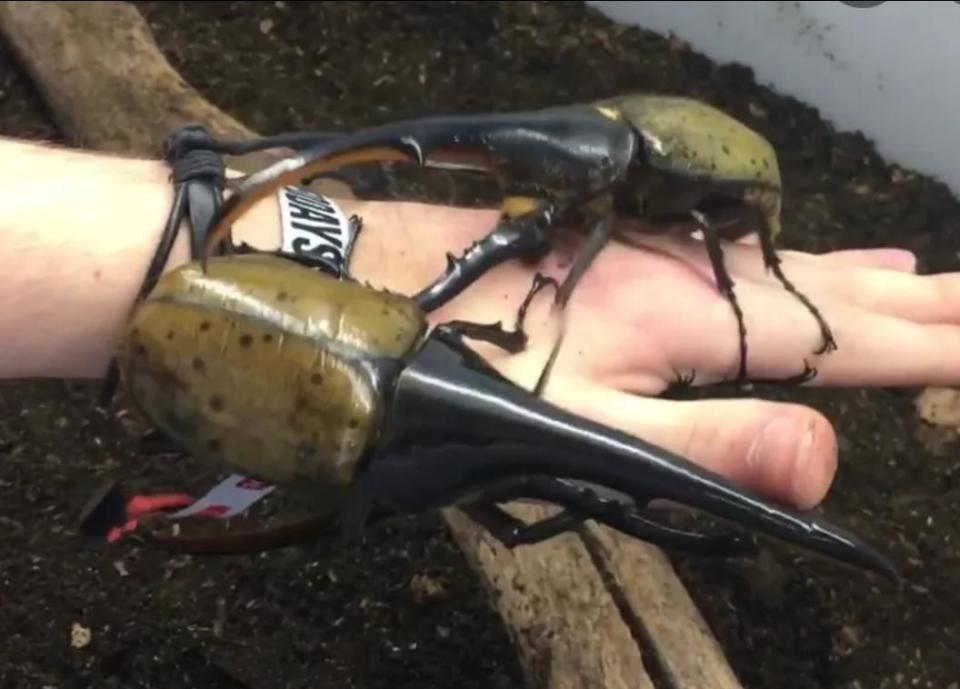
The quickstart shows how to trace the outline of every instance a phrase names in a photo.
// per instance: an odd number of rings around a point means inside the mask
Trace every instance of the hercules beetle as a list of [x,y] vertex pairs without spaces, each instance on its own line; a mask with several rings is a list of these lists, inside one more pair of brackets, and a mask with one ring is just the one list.
[[[570,223],[591,228],[590,236],[558,294],[557,303],[562,309],[580,277],[614,232],[612,218],[616,212],[643,217],[654,227],[686,222],[702,231],[718,287],[733,308],[739,330],[740,360],[736,383],[748,383],[746,330],[732,280],[724,265],[721,239],[735,240],[756,229],[766,267],[815,316],[823,341],[815,355],[837,348],[830,328],[818,310],[783,274],[774,243],[780,232],[781,182],[776,152],[764,138],[720,110],[699,101],[675,96],[631,94],[588,103],[521,112],[430,117],[391,123],[337,136],[319,135],[312,146],[308,135],[300,135],[301,151],[242,180],[214,218],[206,250],[211,251],[228,237],[231,225],[247,207],[284,185],[303,183],[352,165],[405,163],[429,167],[469,169],[494,173],[505,193],[501,220],[493,231],[458,258],[449,254],[446,272],[415,296],[423,308],[436,308],[449,301],[495,265],[513,258],[536,259],[547,251],[560,225]],[[802,374],[776,382],[802,383],[813,377],[817,371],[805,361]],[[559,337],[536,389],[541,390],[560,343]],[[213,144],[228,152],[232,144]],[[260,145],[275,145],[265,138]]]
[[[690,533],[663,525],[644,515],[649,502],[660,498],[688,505],[842,562],[896,578],[896,571],[886,558],[853,535],[815,517],[775,506],[678,456],[635,437],[566,412],[508,381],[463,342],[466,337],[500,343],[505,329],[457,320],[428,329],[427,314],[413,299],[362,285],[350,276],[335,276],[281,255],[245,250],[189,263],[165,274],[132,314],[116,359],[133,406],[177,445],[197,457],[271,482],[310,489],[321,509],[335,516],[343,535],[355,535],[372,518],[456,505],[508,547],[542,541],[592,519],[645,541],[671,549],[703,554],[745,553],[746,541],[736,537]],[[538,523],[524,524],[496,505],[519,498],[555,502],[563,511]],[[523,307],[545,283],[536,279]],[[516,328],[521,331],[525,308],[521,308]]]

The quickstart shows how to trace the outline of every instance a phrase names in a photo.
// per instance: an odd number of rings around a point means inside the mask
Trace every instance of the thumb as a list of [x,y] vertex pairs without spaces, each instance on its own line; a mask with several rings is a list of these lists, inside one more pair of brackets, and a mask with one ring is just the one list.
[[569,411],[659,445],[764,496],[803,509],[813,508],[824,498],[834,478],[837,465],[836,434],[827,419],[815,410],[800,405],[752,399],[734,399],[675,401],[631,395],[589,382],[558,377],[553,380],[546,394],[547,400]]
[[829,263],[835,263],[839,267],[853,267],[880,269],[912,273],[916,272],[917,260],[915,254],[909,251],[895,248],[879,248],[875,249],[856,249],[836,251],[821,256],[821,258]]

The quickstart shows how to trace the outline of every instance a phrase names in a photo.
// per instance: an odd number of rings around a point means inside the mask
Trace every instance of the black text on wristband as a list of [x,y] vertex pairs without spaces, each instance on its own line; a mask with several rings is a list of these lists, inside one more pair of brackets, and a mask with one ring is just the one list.
[[350,259],[360,225],[346,216],[336,203],[303,187],[287,186],[278,192],[281,221],[281,251],[309,259],[312,263],[320,263],[331,272],[339,276],[345,275],[349,267]]

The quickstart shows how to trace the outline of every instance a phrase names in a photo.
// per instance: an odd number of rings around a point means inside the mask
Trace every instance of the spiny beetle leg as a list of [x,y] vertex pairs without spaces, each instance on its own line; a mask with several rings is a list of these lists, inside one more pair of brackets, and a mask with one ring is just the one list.
[[773,378],[769,379],[761,378],[751,378],[746,381],[746,385],[771,385],[782,386],[801,385],[815,378],[818,373],[817,369],[804,360],[804,367],[803,371],[795,375],[784,378]]
[[524,350],[528,341],[528,337],[524,329],[524,324],[528,309],[534,297],[542,290],[547,287],[559,288],[558,282],[537,272],[534,277],[532,285],[518,310],[514,330],[508,331],[503,327],[501,322],[490,324],[482,324],[459,320],[448,321],[437,327],[444,331],[459,338],[465,337],[490,343],[512,354],[518,353]]
[[[541,476],[529,476],[508,480],[482,493],[480,497],[463,506],[465,512],[509,548],[521,545],[537,543],[577,528],[587,519],[591,519],[623,533],[660,547],[695,555],[728,557],[747,553],[753,548],[749,542],[736,536],[719,534],[698,534],[677,529],[658,523],[643,516],[639,506],[601,497],[587,486],[557,478]],[[555,515],[528,525],[505,512],[495,504],[525,498],[549,502],[566,509]]]
[[[709,220],[704,214],[697,212],[690,213],[703,232],[710,260],[720,288],[730,303],[737,317],[740,335],[741,353],[740,367],[734,383],[741,391],[755,384],[792,385],[804,384],[818,373],[805,362],[804,373],[781,379],[752,379],[747,375],[746,355],[747,351],[746,334],[742,313],[733,290],[734,285],[724,265],[719,233],[726,225],[742,223],[744,218],[729,215],[723,211],[717,211]],[[761,214],[755,213],[750,216],[750,224],[757,229],[764,263],[785,289],[796,297],[815,318],[821,331],[823,345],[813,353],[818,355],[836,350],[837,346],[831,330],[820,312],[804,294],[800,292],[784,274],[781,267],[781,260],[775,249],[768,224]]]
[[740,350],[740,358],[738,372],[735,382],[740,388],[747,384],[747,351],[746,330],[743,313],[736,296],[734,288],[735,284],[725,266],[723,252],[718,234],[715,228],[705,215],[694,210],[691,214],[703,233],[709,259],[717,281],[717,287],[729,302],[737,320]]
[[609,241],[613,228],[613,216],[604,209],[601,216],[595,221],[584,245],[578,254],[565,279],[558,289],[555,304],[560,313],[560,328],[547,361],[534,388],[534,395],[541,396],[545,388],[566,335],[567,306],[572,293],[596,258]]
[[[732,384],[739,393],[756,385],[766,385],[785,386],[802,385],[815,378],[818,373],[817,369],[804,360],[804,368],[802,372],[785,378],[748,378],[744,381],[723,381],[716,383],[703,385],[708,389],[723,389]],[[690,390],[694,382],[696,373],[692,370],[687,374],[676,372],[676,378],[658,397],[665,399],[681,399],[685,393]]]
[[475,502],[460,506],[461,510],[472,520],[485,529],[505,547],[509,549],[522,545],[530,545],[542,542],[561,534],[578,529],[583,522],[568,510],[531,524],[526,523],[514,517],[495,504],[486,502]]
[[781,267],[781,260],[776,251],[769,230],[761,228],[759,235],[763,259],[766,266],[775,276],[785,289],[794,295],[810,312],[816,320],[821,331],[822,346],[813,353],[818,355],[837,350],[837,345],[831,330],[819,310],[804,294],[800,292],[784,274]]
[[459,258],[448,253],[448,265],[443,275],[418,293],[414,298],[420,307],[429,312],[437,309],[454,298],[491,269],[509,260],[536,257],[549,249],[549,241],[553,232],[556,209],[553,203],[540,202],[534,210],[516,217],[503,217],[497,225],[486,237],[475,243]]
[[542,290],[547,287],[552,287],[559,292],[560,286],[557,281],[538,272],[534,276],[531,287],[518,310],[515,329],[519,330],[523,330],[526,316],[533,299]]

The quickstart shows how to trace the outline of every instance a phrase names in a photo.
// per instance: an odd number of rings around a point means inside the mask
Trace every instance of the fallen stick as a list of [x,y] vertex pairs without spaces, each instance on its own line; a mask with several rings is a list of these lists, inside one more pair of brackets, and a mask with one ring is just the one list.
[[[531,687],[545,689],[741,689],[722,652],[665,556],[658,549],[626,538],[603,527],[590,525],[583,536],[569,534],[535,546],[506,550],[455,508],[442,512],[453,535],[490,594],[490,599],[512,636]],[[121,154],[157,156],[162,138],[173,128],[189,122],[203,122],[216,137],[254,137],[258,134],[209,103],[177,73],[161,53],[148,26],[134,6],[121,2],[0,2],[0,32],[43,96],[69,141],[79,147]],[[257,170],[278,153],[261,153],[230,160],[230,167],[243,171]],[[511,512],[527,521],[543,517],[547,507],[512,505]],[[326,180],[320,190],[331,194],[350,195],[345,186]]]

